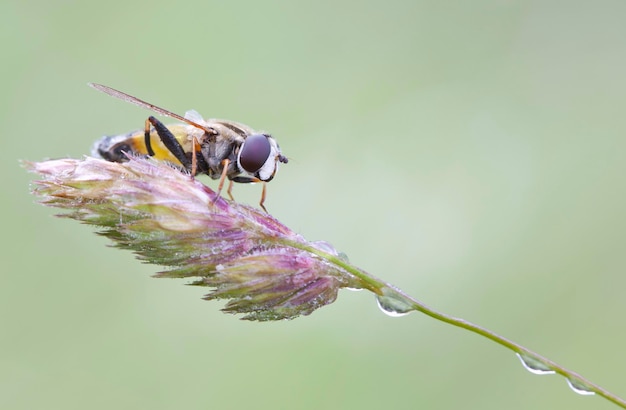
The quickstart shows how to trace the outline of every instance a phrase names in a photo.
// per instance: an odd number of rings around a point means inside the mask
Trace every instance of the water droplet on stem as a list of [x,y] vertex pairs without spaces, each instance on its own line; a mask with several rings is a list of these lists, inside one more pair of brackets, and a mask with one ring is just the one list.
[[377,295],[376,298],[379,307],[386,315],[393,317],[399,317],[404,316],[414,310],[415,310],[411,301],[405,298],[395,290],[390,288],[382,288],[383,295]]
[[595,392],[591,390],[591,388],[580,382],[576,380],[566,379],[567,382],[569,387],[576,393],[582,395],[593,395],[596,393]]
[[551,368],[537,360],[531,357],[526,356],[519,353],[515,353],[520,360],[525,369],[534,374],[543,375],[556,373]]

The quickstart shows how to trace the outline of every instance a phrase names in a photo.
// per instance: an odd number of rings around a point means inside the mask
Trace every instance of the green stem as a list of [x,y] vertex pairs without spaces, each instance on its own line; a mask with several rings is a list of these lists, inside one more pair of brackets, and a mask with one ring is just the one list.
[[591,382],[580,375],[563,367],[543,356],[487,329],[462,319],[439,312],[422,303],[393,286],[344,261],[336,256],[322,251],[304,243],[288,240],[280,239],[283,244],[307,251],[331,262],[360,279],[366,288],[379,295],[391,296],[408,304],[413,310],[421,312],[439,321],[473,332],[501,345],[522,356],[533,359],[549,369],[563,376],[576,386],[580,386],[586,391],[595,393],[626,410],[626,401],[618,396]]

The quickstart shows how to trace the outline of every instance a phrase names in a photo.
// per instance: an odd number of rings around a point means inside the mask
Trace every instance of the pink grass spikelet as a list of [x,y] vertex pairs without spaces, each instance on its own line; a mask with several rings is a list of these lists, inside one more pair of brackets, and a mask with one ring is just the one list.
[[213,288],[204,299],[228,299],[224,312],[244,314],[247,320],[268,320],[289,319],[309,314],[318,308],[333,302],[341,287],[360,288],[365,287],[358,278],[320,255],[328,254],[332,258],[339,254],[330,246],[309,242],[261,210],[216,197],[216,193],[199,181],[166,164],[144,158],[132,157],[128,162],[118,163],[87,157],[82,160],[64,159],[25,164],[44,179],[35,182],[34,192],[45,205],[63,209],[69,212],[60,215],[99,227],[99,233],[111,239],[117,247],[133,250],[141,260],[170,268],[154,276],[174,278],[196,278],[191,284]]

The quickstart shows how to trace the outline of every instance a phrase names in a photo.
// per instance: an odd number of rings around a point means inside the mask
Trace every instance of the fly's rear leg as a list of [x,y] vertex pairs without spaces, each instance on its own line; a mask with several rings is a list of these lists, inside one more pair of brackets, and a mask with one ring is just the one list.
[[[172,133],[164,124],[154,117],[152,115],[146,120],[144,134],[146,148],[149,156],[154,156],[155,154],[153,149],[152,149],[150,137],[150,125],[152,125],[160,139],[166,147],[172,154],[182,165],[186,169],[192,171],[192,176],[195,175],[196,167],[196,161],[189,159],[186,154],[182,146]],[[195,152],[191,158],[195,159]]]
[[151,128],[151,124],[148,118],[145,122],[144,135],[144,141],[146,148],[148,156],[152,157],[152,156],[156,155],[152,147],[150,134]]

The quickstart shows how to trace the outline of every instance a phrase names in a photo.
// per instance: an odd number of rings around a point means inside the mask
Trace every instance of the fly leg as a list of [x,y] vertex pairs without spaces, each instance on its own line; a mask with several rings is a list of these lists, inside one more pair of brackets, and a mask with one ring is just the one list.
[[233,198],[232,192],[233,186],[234,184],[232,180],[229,181],[229,186],[227,190],[229,197],[233,202],[234,200],[234,196]]
[[259,203],[259,205],[263,210],[264,211],[269,214],[269,213],[265,207],[264,204],[266,197],[266,182],[254,177],[246,177],[241,176],[237,177],[234,177],[232,181],[240,183],[255,183],[262,182],[263,184],[261,199]]
[[269,214],[269,213],[265,207],[264,204],[266,196],[266,185],[267,185],[265,181],[263,181],[262,184],[262,192],[261,199],[259,204],[262,209],[267,213]]
[[145,123],[144,134],[144,142],[147,150],[148,156],[152,156],[151,157],[155,155],[155,153],[152,147],[150,135],[151,128],[151,124],[149,119],[146,119]]
[[[229,163],[230,165],[230,160],[227,158],[222,160],[221,164],[222,168],[222,172],[220,178],[217,191],[216,190],[216,195],[212,202],[216,203],[220,196],[227,175],[228,169]],[[231,194],[230,193],[231,188],[230,184],[228,190],[229,196],[231,197],[231,201],[233,199]],[[233,181],[230,181],[231,186]]]
[[[173,134],[166,126],[153,116],[150,116],[146,121],[146,126],[144,134],[148,155],[153,156],[154,152],[151,145],[150,138],[150,124],[154,127],[159,137],[165,146],[182,165],[186,169],[192,171],[192,176],[195,176],[196,166],[195,161],[191,161],[187,156],[182,146]],[[194,159],[195,157],[195,151],[194,153]]]

